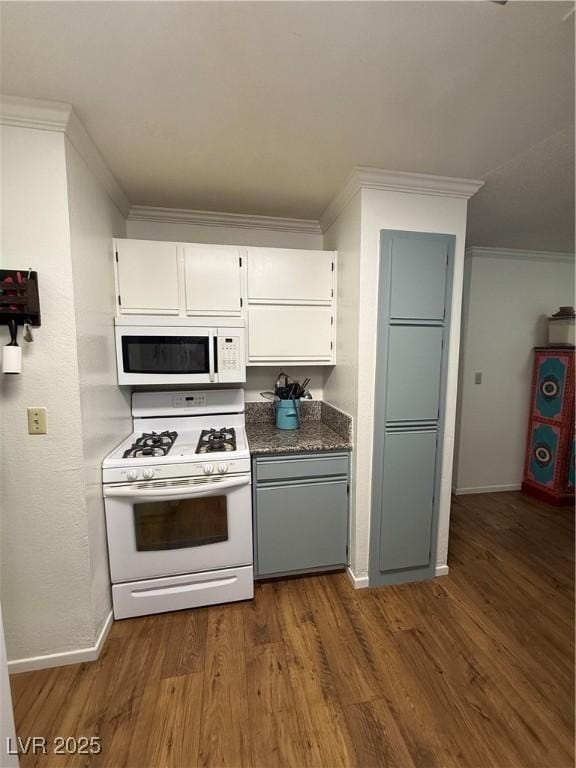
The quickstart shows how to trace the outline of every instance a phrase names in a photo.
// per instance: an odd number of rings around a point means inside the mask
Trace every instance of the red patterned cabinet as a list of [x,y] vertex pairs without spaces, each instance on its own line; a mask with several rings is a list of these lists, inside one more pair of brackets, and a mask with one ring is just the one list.
[[574,349],[547,348],[536,348],[532,384],[531,407],[522,490],[552,504],[563,504],[574,502]]

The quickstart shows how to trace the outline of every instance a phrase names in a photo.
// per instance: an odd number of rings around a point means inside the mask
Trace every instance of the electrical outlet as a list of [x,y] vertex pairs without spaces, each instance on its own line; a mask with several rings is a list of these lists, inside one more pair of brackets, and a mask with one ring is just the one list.
[[47,434],[47,409],[44,407],[30,407],[27,409],[28,425],[28,434],[39,435]]
[[482,384],[482,372],[476,372],[475,375],[474,379],[474,383],[478,385]]

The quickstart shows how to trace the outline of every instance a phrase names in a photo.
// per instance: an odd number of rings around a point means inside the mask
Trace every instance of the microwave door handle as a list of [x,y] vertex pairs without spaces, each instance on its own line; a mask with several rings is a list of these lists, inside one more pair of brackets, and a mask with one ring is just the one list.
[[201,496],[218,495],[225,490],[250,484],[250,475],[212,483],[184,484],[172,488],[158,487],[138,487],[134,485],[124,486],[104,486],[104,496],[108,498],[120,497],[136,499],[141,502],[182,499]]
[[209,381],[214,383],[215,379],[215,363],[214,348],[215,338],[214,331],[210,329],[209,340]]

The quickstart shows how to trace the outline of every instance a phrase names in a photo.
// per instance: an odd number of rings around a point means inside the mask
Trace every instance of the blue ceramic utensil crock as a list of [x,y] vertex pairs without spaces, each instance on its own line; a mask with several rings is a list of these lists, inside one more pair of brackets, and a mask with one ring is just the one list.
[[300,425],[300,400],[290,399],[285,399],[276,401],[276,425],[278,429],[287,430],[291,430],[298,429]]

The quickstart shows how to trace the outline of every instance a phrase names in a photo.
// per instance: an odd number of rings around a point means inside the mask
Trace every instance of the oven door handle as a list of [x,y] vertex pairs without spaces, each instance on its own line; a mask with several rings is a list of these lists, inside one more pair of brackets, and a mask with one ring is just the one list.
[[122,497],[136,499],[141,502],[184,499],[193,497],[218,495],[223,491],[233,488],[249,485],[251,481],[250,476],[245,476],[216,482],[183,484],[176,487],[138,487],[134,485],[126,486],[104,486],[104,496],[108,498]]

